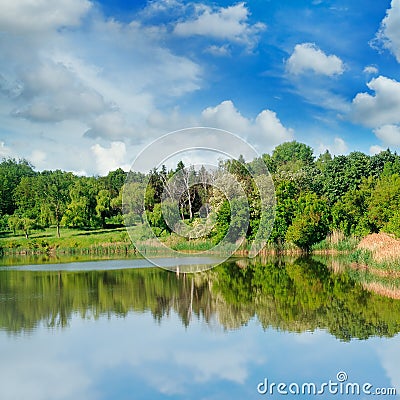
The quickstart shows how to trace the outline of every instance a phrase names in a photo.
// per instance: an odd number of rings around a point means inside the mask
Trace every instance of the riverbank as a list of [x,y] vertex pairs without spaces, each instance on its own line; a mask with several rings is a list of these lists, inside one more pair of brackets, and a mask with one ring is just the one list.
[[[91,230],[73,229],[62,228],[60,237],[55,236],[55,228],[49,228],[45,230],[33,232],[27,240],[24,235],[14,235],[8,232],[3,232],[0,237],[0,251],[2,255],[7,256],[17,255],[21,256],[40,255],[112,255],[116,254],[125,255],[138,253],[129,236],[127,230],[123,227]],[[360,240],[354,237],[347,238],[338,233],[334,233],[312,247],[311,253],[319,255],[334,255],[345,254],[356,269],[373,268],[382,271],[400,270],[400,240],[390,235],[383,233],[368,235]],[[173,234],[160,239],[166,246],[175,250],[189,253],[210,250],[216,245],[210,240],[198,239],[188,241],[177,235]],[[269,243],[261,250],[260,255],[300,255],[304,253],[292,244],[287,243],[280,247]],[[142,238],[140,234],[136,241],[151,252],[162,252],[159,242],[151,239],[143,231]],[[245,242],[234,254],[243,257],[248,254],[248,243]]]
[[11,233],[3,233],[0,238],[0,250],[1,254],[6,256],[19,255],[38,255],[42,254],[59,255],[84,254],[110,254],[119,253],[123,254],[136,252],[134,247],[125,228],[121,227],[119,228],[89,230],[69,229],[65,228],[60,231],[60,237],[56,237],[54,228],[33,232],[27,240],[24,235],[14,235]]

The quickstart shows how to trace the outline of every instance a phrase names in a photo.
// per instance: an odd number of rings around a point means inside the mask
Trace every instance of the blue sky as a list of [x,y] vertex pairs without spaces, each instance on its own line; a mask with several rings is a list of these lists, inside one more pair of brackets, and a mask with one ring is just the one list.
[[3,0],[0,5],[0,157],[27,157],[39,170],[60,168],[83,174],[103,174],[120,166],[127,169],[141,149],[156,138],[173,130],[195,126],[208,126],[228,130],[244,138],[261,153],[270,152],[277,144],[294,139],[314,147],[316,155],[328,148],[333,154],[342,154],[357,150],[372,154],[388,147],[398,152],[400,144],[400,0],[368,0],[361,3],[351,0],[256,0],[247,2],[156,0],[147,2],[71,0]]

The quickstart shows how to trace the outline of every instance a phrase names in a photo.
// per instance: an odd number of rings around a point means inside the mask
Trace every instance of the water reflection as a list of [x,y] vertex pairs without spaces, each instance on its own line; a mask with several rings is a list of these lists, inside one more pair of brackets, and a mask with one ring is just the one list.
[[[212,327],[228,330],[238,329],[254,319],[260,323],[263,329],[273,328],[291,332],[302,332],[324,329],[340,340],[365,339],[372,336],[391,337],[400,331],[400,302],[366,291],[347,271],[335,272],[322,263],[311,259],[300,258],[291,260],[273,259],[256,260],[251,262],[244,260],[229,261],[212,270],[197,274],[179,275],[156,268],[137,269],[69,271],[0,270],[0,328],[10,333],[31,332],[41,325],[48,327],[67,327],[73,315],[77,314],[84,319],[116,316],[125,317],[131,312],[150,313],[154,319],[159,322],[175,313],[183,326],[188,327],[193,319],[200,320]],[[114,261],[103,261],[107,264]]]
[[[230,261],[212,270],[192,275],[176,274],[157,268],[112,270],[50,271],[3,269],[0,273],[0,399],[58,400],[159,399],[223,400],[264,398],[257,392],[257,385],[266,378],[271,382],[314,382],[318,385],[336,377],[338,371],[346,371],[351,382],[370,382],[376,387],[395,387],[400,394],[400,370],[397,363],[400,352],[400,336],[394,336],[399,330],[400,302],[368,292],[348,273],[340,269],[335,273],[323,263],[305,259],[260,259],[250,263],[245,260]],[[310,398],[310,396],[265,396],[265,398]],[[335,399],[339,397],[327,394],[319,397]],[[361,398],[356,395],[345,398]]]

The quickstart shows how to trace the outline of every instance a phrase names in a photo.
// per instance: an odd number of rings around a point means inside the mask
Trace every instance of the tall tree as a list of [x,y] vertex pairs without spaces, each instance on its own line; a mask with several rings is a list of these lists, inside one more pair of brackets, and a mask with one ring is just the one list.
[[102,189],[104,190],[100,190],[96,197],[96,210],[97,214],[101,221],[102,227],[105,228],[106,226],[106,217],[109,217],[111,213],[111,199],[110,194],[108,190]]
[[122,191],[123,191],[123,213],[129,225],[137,222],[138,219],[143,224],[143,214],[145,210],[145,206],[146,200],[145,196],[149,194],[149,191],[146,192],[146,187],[144,183],[134,182],[129,182],[124,184]]
[[300,143],[296,141],[292,141],[290,142],[286,142],[279,145],[275,148],[272,154],[272,160],[279,168],[286,164],[297,164],[299,167],[312,164],[314,160],[313,149],[304,143]]
[[73,173],[68,172],[64,172],[60,170],[53,171],[44,171],[41,176],[43,190],[42,195],[43,200],[47,202],[50,212],[51,212],[56,225],[57,232],[57,236],[60,237],[60,225],[61,221],[70,199],[69,191],[74,179]]
[[18,161],[14,159],[3,159],[0,165],[0,216],[5,214],[12,215],[16,209],[16,205],[13,197],[14,191],[23,177],[33,177],[36,173],[33,169],[32,165],[27,161],[23,159]]
[[305,251],[309,251],[312,245],[324,239],[329,231],[328,217],[329,213],[326,202],[325,200],[320,198],[314,193],[304,193],[299,198],[297,204],[297,209],[292,223],[288,229],[286,235],[286,240],[292,242]]

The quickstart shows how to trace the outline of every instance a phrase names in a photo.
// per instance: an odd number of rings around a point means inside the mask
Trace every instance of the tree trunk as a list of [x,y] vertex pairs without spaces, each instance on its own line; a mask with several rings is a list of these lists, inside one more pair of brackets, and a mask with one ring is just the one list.
[[189,217],[191,221],[193,219],[192,204],[190,190],[190,188],[188,188],[188,197],[189,213]]
[[55,215],[57,227],[57,236],[60,237],[60,223],[59,212],[58,205],[55,210]]

